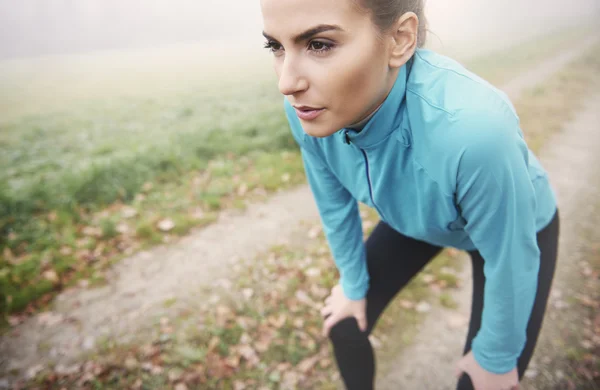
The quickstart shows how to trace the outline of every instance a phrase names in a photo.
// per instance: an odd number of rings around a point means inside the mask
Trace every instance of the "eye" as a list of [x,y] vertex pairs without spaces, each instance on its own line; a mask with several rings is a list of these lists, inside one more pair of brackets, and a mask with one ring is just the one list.
[[275,41],[267,41],[263,47],[274,53],[276,53],[282,50],[283,50],[283,46]]
[[321,41],[313,41],[309,43],[309,49],[317,54],[321,54],[326,52],[332,49],[334,46],[333,44]]

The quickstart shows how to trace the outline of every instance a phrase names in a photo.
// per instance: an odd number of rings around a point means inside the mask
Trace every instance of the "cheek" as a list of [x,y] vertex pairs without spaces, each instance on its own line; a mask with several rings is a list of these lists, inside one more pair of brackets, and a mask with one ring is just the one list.
[[360,55],[355,55],[343,61],[343,65],[337,67],[332,74],[334,75],[336,96],[340,104],[335,104],[352,116],[361,114],[364,109],[371,104],[380,89],[380,86],[385,76],[385,69],[376,58],[378,58],[376,53],[364,53]]

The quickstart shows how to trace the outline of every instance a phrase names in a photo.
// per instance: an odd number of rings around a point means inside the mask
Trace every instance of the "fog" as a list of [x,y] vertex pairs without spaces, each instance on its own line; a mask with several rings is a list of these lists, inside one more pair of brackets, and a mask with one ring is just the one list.
[[[56,54],[68,54],[113,49],[145,48],[175,44],[220,41],[240,43],[250,42],[260,44],[262,25],[259,0],[18,0],[0,0],[0,59]],[[427,12],[431,34],[429,43],[434,47],[470,50],[478,45],[483,45],[488,49],[498,48],[542,32],[552,31],[567,25],[574,25],[600,18],[600,0],[572,0],[568,2],[553,0],[428,0]]]

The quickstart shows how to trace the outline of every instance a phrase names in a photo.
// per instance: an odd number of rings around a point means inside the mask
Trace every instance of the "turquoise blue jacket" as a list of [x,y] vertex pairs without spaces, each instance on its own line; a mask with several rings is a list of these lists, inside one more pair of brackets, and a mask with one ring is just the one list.
[[404,235],[436,245],[480,252],[485,261],[484,272],[486,277],[482,326],[471,347],[478,364],[490,372],[505,373],[513,369],[526,341],[526,327],[535,297],[540,255],[535,234],[548,224],[556,211],[556,201],[546,173],[524,140],[517,114],[506,95],[453,60],[426,49],[419,49],[411,61],[402,67],[391,91],[381,107],[360,132],[344,128],[325,138],[312,137],[305,133],[292,105],[284,98],[285,111],[293,134],[301,149],[307,178],[315,198],[334,261],[340,273],[340,283],[346,296],[354,301],[365,297],[369,286],[361,221],[357,201],[376,209],[382,221]]

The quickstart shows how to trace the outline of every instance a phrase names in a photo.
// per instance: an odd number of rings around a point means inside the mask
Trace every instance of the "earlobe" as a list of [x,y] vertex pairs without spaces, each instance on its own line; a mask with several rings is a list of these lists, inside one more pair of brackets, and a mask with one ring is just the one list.
[[407,12],[400,17],[397,22],[392,33],[393,35],[393,46],[391,52],[389,65],[393,68],[398,68],[404,65],[412,56],[417,46],[417,42],[418,26],[419,22],[416,14],[412,12]]

